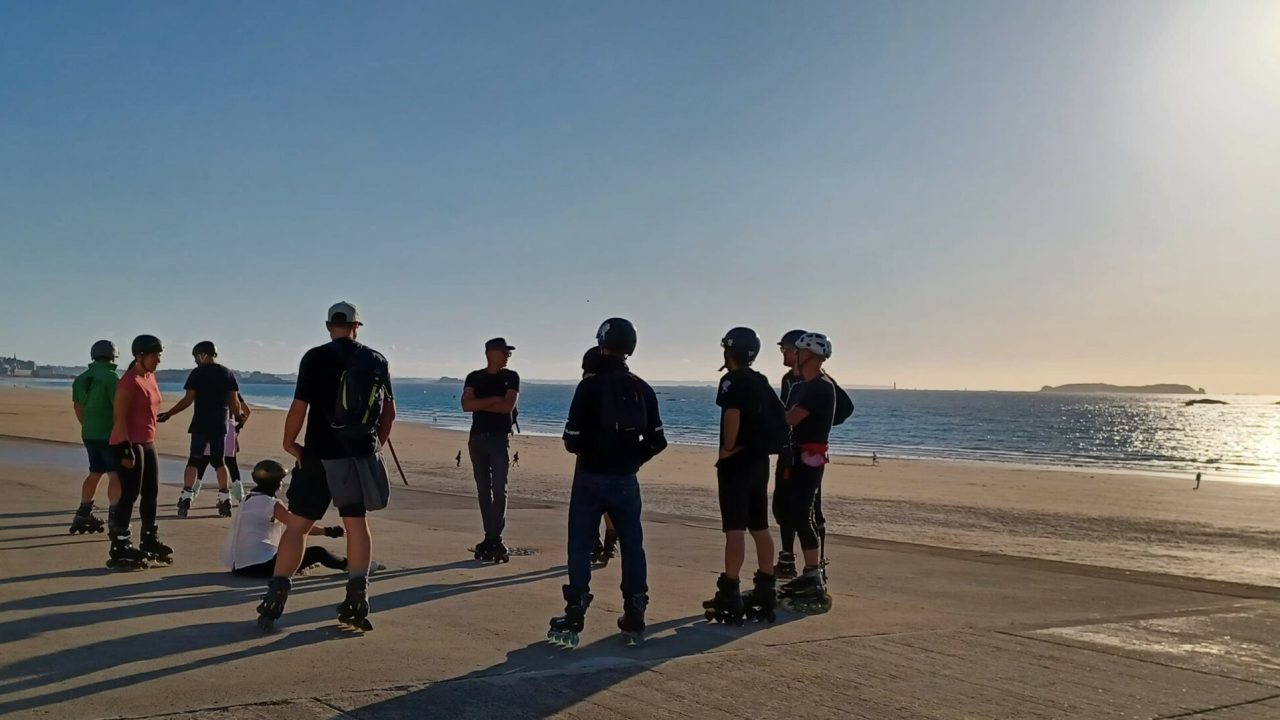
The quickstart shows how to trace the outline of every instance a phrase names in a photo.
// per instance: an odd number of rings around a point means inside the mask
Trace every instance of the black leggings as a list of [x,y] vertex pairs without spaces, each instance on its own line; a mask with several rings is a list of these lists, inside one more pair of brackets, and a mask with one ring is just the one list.
[[[324,547],[310,546],[305,549],[299,571],[318,564],[330,569],[341,570],[346,570],[348,565],[346,558],[336,556]],[[233,574],[240,576],[266,579],[274,576],[275,559],[274,555],[270,560],[250,566],[234,569]]]
[[134,464],[132,468],[126,468],[121,465],[118,471],[121,493],[115,516],[117,528],[127,529],[132,519],[134,503],[139,501],[139,516],[144,527],[156,526],[158,487],[158,460],[154,445],[150,443],[144,444],[133,444]]
[[820,490],[824,467],[812,467],[798,464],[790,469],[789,476],[785,479],[779,477],[775,488],[773,511],[782,533],[782,552],[793,552],[795,536],[799,536],[801,548],[810,550],[819,548],[819,541],[815,511]]
[[[791,496],[787,489],[787,481],[782,479],[784,475],[784,469],[781,464],[777,468],[775,474],[775,488],[772,505],[772,509],[775,520],[779,527],[781,539],[781,551],[793,554],[797,531],[789,507],[789,500]],[[819,474],[818,485],[814,493],[813,506],[813,520],[817,534],[821,536],[825,534],[825,518],[822,512],[821,501],[821,474],[825,468],[818,468]]]

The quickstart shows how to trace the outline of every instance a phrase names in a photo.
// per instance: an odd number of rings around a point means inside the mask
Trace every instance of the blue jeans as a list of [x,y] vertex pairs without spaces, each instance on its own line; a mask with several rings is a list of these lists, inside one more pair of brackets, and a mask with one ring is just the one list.
[[603,514],[608,513],[614,523],[621,552],[622,573],[621,590],[624,596],[647,592],[647,567],[640,516],[642,503],[637,475],[605,475],[575,472],[569,510],[568,551],[569,586],[566,590],[566,599],[579,597],[589,591],[591,575],[591,556],[598,537],[599,523]]

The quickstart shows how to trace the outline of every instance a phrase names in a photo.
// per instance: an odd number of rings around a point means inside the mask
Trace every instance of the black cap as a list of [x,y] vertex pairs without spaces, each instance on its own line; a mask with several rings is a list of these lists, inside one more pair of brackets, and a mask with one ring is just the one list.
[[807,333],[807,331],[798,329],[794,329],[785,333],[777,344],[781,347],[785,347],[789,346],[794,347],[798,339]]
[[498,350],[510,352],[516,349],[514,346],[509,345],[504,338],[499,337],[488,340],[485,344],[485,352]]

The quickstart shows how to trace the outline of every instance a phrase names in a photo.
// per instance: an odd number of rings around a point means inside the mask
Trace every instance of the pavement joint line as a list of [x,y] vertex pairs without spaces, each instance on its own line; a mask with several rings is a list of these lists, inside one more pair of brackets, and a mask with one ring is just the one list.
[[1175,720],[1179,718],[1195,717],[1223,710],[1238,708],[1272,700],[1280,699],[1280,694],[1277,694],[1240,702],[1226,704],[1204,709],[1171,715],[1163,715],[1152,719],[1154,720]]
[[356,720],[356,716],[351,715],[341,708],[330,703],[319,697],[314,697],[310,699],[317,704],[329,709],[337,713],[336,719],[345,719]]
[[1212,616],[1240,609],[1275,606],[1276,602],[1268,600],[1249,600],[1225,605],[1206,605],[1197,607],[1181,608],[1170,611],[1157,611],[1063,620],[1051,623],[1037,623],[1018,625],[1016,632],[1035,632],[1045,630],[1061,629],[1127,622],[1172,618]]
[[[1146,658],[1106,649],[1101,647],[1090,647],[1084,644],[1077,644],[1040,636],[997,630],[996,633],[1006,636],[1101,654],[1111,657],[1145,663],[1176,670],[1195,673],[1201,675],[1240,682],[1258,686],[1263,688],[1274,689],[1277,685],[1253,679],[1235,676],[1192,667],[1187,667],[1150,658]],[[1182,717],[1185,715],[1176,715],[1168,717]]]

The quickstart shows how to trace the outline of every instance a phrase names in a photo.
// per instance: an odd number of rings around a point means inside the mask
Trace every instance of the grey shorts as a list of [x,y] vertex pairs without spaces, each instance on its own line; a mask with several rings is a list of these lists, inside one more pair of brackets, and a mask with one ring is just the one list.
[[342,516],[358,516],[367,511],[376,511],[386,507],[389,497],[389,477],[380,452],[366,457],[321,460],[332,502]]

